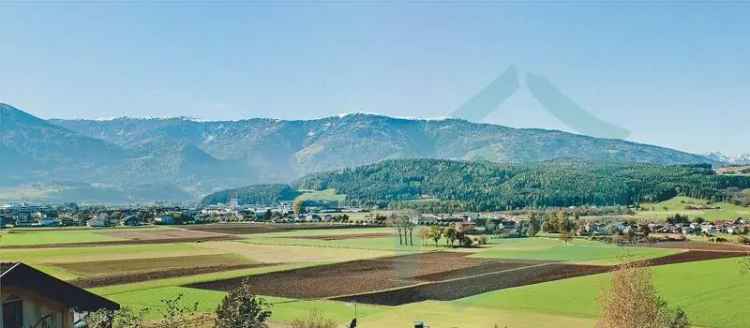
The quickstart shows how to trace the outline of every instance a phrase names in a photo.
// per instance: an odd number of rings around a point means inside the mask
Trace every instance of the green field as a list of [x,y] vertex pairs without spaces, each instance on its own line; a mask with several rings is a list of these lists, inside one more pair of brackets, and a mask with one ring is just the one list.
[[[160,300],[183,294],[186,305],[198,302],[200,312],[212,313],[224,296],[223,292],[182,287],[188,284],[211,281],[340,262],[444,249],[443,242],[436,248],[432,242],[422,243],[415,234],[415,246],[399,246],[397,236],[361,237],[370,234],[393,234],[393,228],[357,228],[353,229],[317,229],[246,235],[241,240],[194,243],[176,243],[28,249],[9,249],[0,251],[0,261],[23,261],[63,279],[76,279],[102,275],[109,271],[131,272],[161,267],[182,266],[192,260],[199,261],[204,265],[243,263],[263,263],[267,266],[152,280],[97,288],[91,290],[130,308],[150,307],[149,319],[158,319],[163,305]],[[486,293],[450,302],[430,301],[399,306],[357,305],[360,327],[407,327],[419,320],[424,320],[433,328],[471,327],[493,327],[534,328],[538,327],[561,328],[594,327],[598,313],[597,297],[609,281],[607,273],[550,282]],[[711,328],[745,328],[745,317],[750,313],[737,303],[750,295],[750,274],[743,274],[737,259],[728,259],[661,266],[653,269],[656,285],[660,293],[671,305],[683,307],[696,325]],[[637,247],[621,247],[577,238],[567,244],[555,238],[536,237],[525,239],[491,239],[491,243],[480,248],[456,251],[471,252],[470,256],[482,258],[540,260],[605,265],[672,254],[677,250]],[[324,300],[299,300],[274,297],[266,297],[273,305],[273,322],[282,323],[306,316],[311,310],[317,310],[340,323],[347,323],[354,316],[354,304]],[[36,230],[22,235],[26,242],[55,243],[66,240],[74,242],[100,235],[98,230]],[[322,236],[330,237],[334,240],[314,239]]]
[[320,191],[310,191],[304,192],[295,199],[295,201],[316,201],[339,202],[344,202],[346,199],[346,195],[341,194],[337,194],[335,189],[327,189]]
[[568,262],[582,264],[608,265],[620,263],[624,261],[632,261],[665,256],[676,253],[676,250],[641,247],[624,247],[581,239],[575,239],[566,244],[558,239],[546,238],[520,238],[518,239],[507,239],[493,240],[490,249],[482,251],[474,256],[481,258],[512,259],[520,259]]
[[122,240],[122,239],[109,236],[99,230],[87,229],[89,230],[56,230],[46,229],[42,230],[30,229],[12,229],[4,232],[0,232],[0,247],[7,246],[22,246],[46,244],[58,244],[88,242],[96,242]]
[[[735,328],[746,327],[746,317],[750,312],[744,308],[737,311],[730,310],[737,301],[746,298],[750,293],[750,275],[744,274],[738,259],[719,260],[659,266],[653,269],[655,284],[660,294],[673,306],[680,306],[687,312],[693,322],[699,326]],[[582,277],[483,294],[458,301],[462,304],[490,309],[518,310],[569,316],[595,318],[599,310],[597,299],[601,289],[607,286],[609,276],[605,274],[592,276]]]
[[[711,203],[705,200],[687,197],[679,196],[660,203],[643,203],[640,207],[647,209],[636,213],[637,217],[645,219],[664,220],[668,217],[673,216],[676,214],[686,215],[693,219],[700,217],[710,221],[719,219],[724,220],[735,219],[741,217],[746,218],[750,218],[750,207],[744,207],[725,202]],[[704,206],[719,207],[719,209],[689,209],[686,207],[691,206]]]

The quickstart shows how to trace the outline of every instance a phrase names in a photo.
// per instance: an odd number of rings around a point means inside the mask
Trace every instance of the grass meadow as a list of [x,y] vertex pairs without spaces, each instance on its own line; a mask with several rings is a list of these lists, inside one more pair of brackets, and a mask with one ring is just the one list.
[[[43,248],[24,248],[0,249],[0,261],[23,261],[62,279],[71,280],[102,275],[108,271],[135,272],[164,267],[182,266],[193,261],[202,265],[234,263],[260,263],[266,266],[143,281],[96,288],[92,291],[133,309],[150,308],[148,319],[157,319],[162,309],[162,299],[184,295],[185,304],[198,303],[200,312],[212,313],[224,296],[224,292],[184,287],[185,285],[340,262],[446,249],[442,241],[437,248],[429,241],[421,242],[415,232],[415,246],[401,246],[390,228],[362,229],[308,230],[249,235],[243,235],[241,240],[149,244]],[[424,320],[433,328],[467,327],[566,328],[594,327],[599,310],[597,298],[609,282],[609,274],[599,274],[495,291],[453,301],[430,301],[397,306],[356,305],[360,327],[410,327],[415,321]],[[670,305],[683,307],[696,326],[711,328],[746,328],[748,310],[741,304],[750,294],[750,274],[743,273],[738,258],[657,266],[652,269],[657,289]],[[627,248],[580,239],[576,239],[567,244],[555,238],[538,237],[526,239],[492,239],[488,246],[464,251],[477,258],[538,260],[603,265],[670,255],[680,250],[641,247]],[[302,300],[273,297],[264,297],[272,304],[273,322],[283,324],[317,310],[342,324],[347,323],[355,314],[355,305],[347,303],[325,300]],[[98,230],[64,230],[28,230],[12,238],[15,245],[34,245],[42,243],[87,242],[112,240]],[[335,237],[324,241],[321,236]],[[365,238],[361,234],[377,235]]]
[[[750,207],[744,207],[725,202],[709,203],[705,200],[687,197],[679,196],[669,200],[657,203],[644,203],[640,206],[646,210],[637,212],[636,216],[640,218],[647,219],[663,220],[676,214],[687,215],[691,220],[700,217],[710,221],[717,220],[732,220],[741,217],[746,218],[750,218]],[[720,207],[717,209],[688,209],[691,205],[699,208],[703,206]]]

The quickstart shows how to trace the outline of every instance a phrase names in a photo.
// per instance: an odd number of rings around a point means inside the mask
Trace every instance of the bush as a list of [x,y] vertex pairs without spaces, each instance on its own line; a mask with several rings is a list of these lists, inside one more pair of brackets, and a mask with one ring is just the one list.
[[337,325],[335,321],[324,317],[319,311],[315,310],[309,314],[307,318],[301,319],[295,319],[291,324],[291,328],[336,328]]
[[484,245],[488,244],[488,237],[483,235],[479,237],[479,243],[480,245]]
[[89,313],[84,320],[87,327],[92,328],[145,328],[144,321],[145,314],[149,311],[146,307],[137,313],[126,307],[116,311],[102,309]]
[[215,325],[216,328],[267,328],[266,322],[270,317],[272,313],[266,309],[270,306],[264,299],[259,298],[252,294],[248,281],[244,280],[239,287],[229,292],[217,309]]
[[177,328],[184,327],[184,324],[194,319],[195,312],[197,311],[198,306],[197,302],[192,305],[182,305],[184,294],[179,294],[175,299],[162,299],[161,303],[165,306],[161,313],[163,317],[159,323],[159,327],[164,328]]

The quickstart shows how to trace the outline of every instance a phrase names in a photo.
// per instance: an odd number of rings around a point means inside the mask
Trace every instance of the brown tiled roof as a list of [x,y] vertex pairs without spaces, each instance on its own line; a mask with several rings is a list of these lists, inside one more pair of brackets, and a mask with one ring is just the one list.
[[42,272],[22,263],[0,263],[0,287],[4,288],[8,288],[12,287],[31,291],[44,297],[66,305],[79,311],[95,311],[101,309],[106,309],[115,310],[120,308],[119,304],[80,288]]

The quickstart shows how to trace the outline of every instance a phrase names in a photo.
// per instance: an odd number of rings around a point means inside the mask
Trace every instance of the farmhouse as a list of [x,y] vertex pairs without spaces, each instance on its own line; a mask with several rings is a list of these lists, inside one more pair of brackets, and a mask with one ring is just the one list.
[[36,327],[65,328],[71,328],[88,313],[101,309],[119,310],[118,304],[46,274],[22,263],[0,263],[0,315],[2,319],[2,327],[7,328]]

